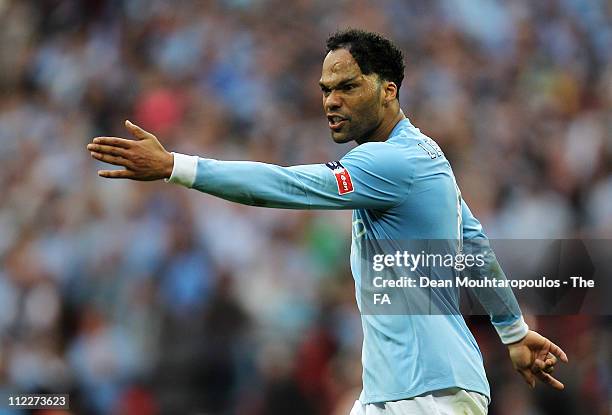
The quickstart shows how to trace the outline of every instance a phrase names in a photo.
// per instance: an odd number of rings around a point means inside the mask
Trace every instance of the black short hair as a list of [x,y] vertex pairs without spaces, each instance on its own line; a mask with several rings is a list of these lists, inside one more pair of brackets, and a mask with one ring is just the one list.
[[326,42],[326,53],[339,49],[346,49],[353,57],[357,63],[362,73],[366,75],[373,73],[377,74],[382,80],[391,81],[396,84],[399,92],[404,75],[404,71],[405,67],[403,53],[388,39],[377,33],[356,29],[345,29],[337,32],[329,36]]

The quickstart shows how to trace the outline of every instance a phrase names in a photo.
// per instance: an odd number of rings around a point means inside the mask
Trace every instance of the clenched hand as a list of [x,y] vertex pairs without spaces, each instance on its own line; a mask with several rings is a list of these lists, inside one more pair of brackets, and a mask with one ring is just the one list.
[[124,178],[143,181],[149,181],[167,178],[171,176],[174,161],[172,153],[167,152],[154,135],[126,120],[125,125],[129,132],[134,136],[135,140],[126,139],[115,137],[96,137],[87,147],[93,158],[110,164],[124,167],[124,170],[98,170],[98,176],[109,178]]

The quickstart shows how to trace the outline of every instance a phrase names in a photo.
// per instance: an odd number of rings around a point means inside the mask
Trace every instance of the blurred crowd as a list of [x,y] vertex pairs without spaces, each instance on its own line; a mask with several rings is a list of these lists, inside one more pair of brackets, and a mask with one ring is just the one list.
[[[401,107],[415,125],[439,142],[452,164],[464,196],[491,238],[612,238],[612,3],[604,0],[383,0],[379,1],[265,0],[0,0],[0,395],[31,392],[70,393],[72,414],[217,414],[276,415],[347,414],[360,390],[361,327],[348,263],[351,212],[284,211],[240,206],[166,183],[139,183],[101,179],[95,173],[103,166],[91,158],[84,146],[96,135],[127,136],[122,123],[127,118],[156,134],[168,150],[213,158],[255,160],[287,165],[337,160],[351,147],[332,144],[322,108],[318,82],[327,34],[348,26],[378,31],[394,39],[406,54],[406,77],[400,92]],[[571,362],[557,371],[567,391],[529,390],[512,370],[504,349],[484,316],[467,319],[481,347],[493,395],[490,415],[604,415],[610,412],[612,320],[605,316],[531,317],[529,322],[566,349]],[[0,414],[18,414],[1,404]]]

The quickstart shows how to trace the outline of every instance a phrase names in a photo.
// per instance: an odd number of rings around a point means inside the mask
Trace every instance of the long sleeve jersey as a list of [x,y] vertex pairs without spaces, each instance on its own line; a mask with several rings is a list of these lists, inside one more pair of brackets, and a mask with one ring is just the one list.
[[[490,395],[480,350],[459,311],[459,295],[456,289],[441,291],[449,312],[428,314],[416,313],[387,314],[364,312],[362,289],[365,252],[382,241],[433,240],[449,241],[447,251],[461,250],[461,243],[450,242],[477,240],[488,243],[482,227],[462,198],[449,163],[437,144],[410,123],[407,118],[397,124],[385,142],[366,142],[351,150],[340,160],[327,163],[286,167],[256,162],[236,161],[221,161],[176,153],[174,170],[169,181],[235,202],[254,206],[295,209],[353,209],[351,268],[355,283],[357,300],[361,313],[364,338],[362,352],[363,374],[363,391],[359,399],[365,404],[406,399],[433,391],[455,387]],[[503,301],[507,306],[504,313],[491,311],[491,320],[504,343],[512,343],[524,337],[528,330],[511,290],[496,290],[488,301]],[[495,257],[489,248],[486,269],[504,279]]]

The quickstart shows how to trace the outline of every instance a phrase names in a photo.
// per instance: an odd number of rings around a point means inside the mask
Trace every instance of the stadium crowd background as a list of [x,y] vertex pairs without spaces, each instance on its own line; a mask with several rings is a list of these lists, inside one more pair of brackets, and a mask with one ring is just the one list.
[[[351,213],[266,210],[236,205],[164,183],[119,182],[100,179],[85,146],[95,135],[127,136],[121,125],[126,117],[155,133],[169,150],[223,159],[250,159],[285,165],[334,161],[351,147],[332,144],[321,107],[318,83],[326,35],[346,25],[380,31],[395,40],[406,53],[406,78],[401,90],[401,106],[414,124],[439,142],[452,163],[464,196],[492,238],[612,237],[612,4],[603,0],[329,1],[232,0],[175,2],[156,0],[0,0],[0,392],[71,392],[73,414],[299,414],[345,414],[359,392],[361,330],[348,263]],[[484,317],[468,319],[481,346],[493,394],[492,415],[610,414],[610,319],[583,315],[528,319],[567,351],[571,363],[557,369],[567,391],[559,394],[540,386],[532,393],[511,369],[505,350]],[[15,413],[0,406],[0,414]]]

